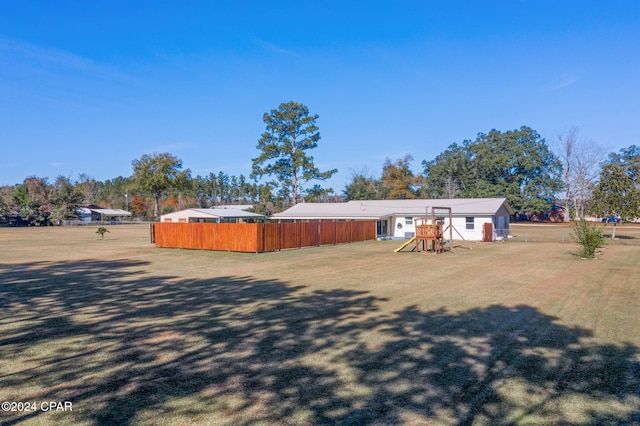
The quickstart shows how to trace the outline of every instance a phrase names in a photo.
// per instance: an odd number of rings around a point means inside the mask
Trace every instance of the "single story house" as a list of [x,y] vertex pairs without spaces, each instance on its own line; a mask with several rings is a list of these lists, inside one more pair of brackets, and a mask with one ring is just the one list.
[[[415,219],[434,215],[445,217],[444,225],[445,229],[453,222],[453,238],[477,241],[483,240],[483,228],[485,223],[492,223],[493,240],[505,238],[509,235],[509,217],[515,213],[505,198],[469,198],[467,199],[420,199],[398,200],[354,200],[343,203],[299,203],[285,211],[273,215],[271,219],[279,221],[321,221],[344,220],[377,220],[377,237],[410,238],[415,235]],[[448,208],[450,208],[452,221],[450,221]],[[450,235],[447,229],[446,238]]]
[[161,215],[160,220],[162,222],[191,223],[248,223],[263,222],[266,220],[265,216],[247,211],[225,207],[226,208],[193,208]]
[[108,221],[120,222],[131,217],[132,213],[128,211],[119,209],[101,208],[93,206],[85,206],[77,209],[78,214],[78,218],[82,223],[86,223]]

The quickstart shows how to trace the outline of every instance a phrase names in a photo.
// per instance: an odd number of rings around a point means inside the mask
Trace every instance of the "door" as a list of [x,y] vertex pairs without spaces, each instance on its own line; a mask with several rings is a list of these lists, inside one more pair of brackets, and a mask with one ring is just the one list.
[[388,224],[387,220],[378,220],[377,223],[377,235],[380,236],[387,236],[388,234]]

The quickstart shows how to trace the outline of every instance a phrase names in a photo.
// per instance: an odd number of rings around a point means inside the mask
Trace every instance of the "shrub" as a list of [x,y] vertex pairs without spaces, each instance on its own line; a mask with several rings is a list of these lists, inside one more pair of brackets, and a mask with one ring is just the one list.
[[101,235],[101,239],[104,239],[104,234],[109,232],[111,232],[106,229],[108,228],[103,227],[99,227],[96,233]]
[[604,246],[605,242],[602,228],[594,223],[590,223],[583,219],[579,219],[575,224],[573,230],[572,237],[581,248],[580,256],[586,258],[593,258],[597,249]]

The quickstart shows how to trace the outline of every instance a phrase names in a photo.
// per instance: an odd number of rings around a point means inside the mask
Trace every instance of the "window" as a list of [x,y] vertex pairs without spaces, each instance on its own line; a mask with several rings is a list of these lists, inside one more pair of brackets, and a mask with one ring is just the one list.
[[412,225],[413,223],[413,217],[405,217],[405,225]]
[[474,217],[467,217],[465,218],[466,226],[466,230],[474,230]]

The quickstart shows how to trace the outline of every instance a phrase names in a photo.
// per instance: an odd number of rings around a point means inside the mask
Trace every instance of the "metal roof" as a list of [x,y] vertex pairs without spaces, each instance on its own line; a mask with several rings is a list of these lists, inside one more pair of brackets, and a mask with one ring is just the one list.
[[132,216],[131,212],[119,209],[101,209],[89,208],[90,211],[94,212],[99,213],[104,216]]
[[505,198],[468,198],[466,199],[423,199],[401,200],[354,200],[344,203],[299,203],[285,211],[273,215],[272,219],[380,219],[391,216],[410,216],[431,215],[431,207],[451,207],[453,216],[488,215],[495,215],[503,205],[509,214],[514,214],[513,210]]
[[249,212],[242,210],[236,210],[228,208],[220,209],[200,209],[193,208],[162,215],[162,217],[182,217],[205,218],[217,217],[220,218],[264,218],[264,216],[256,213]]

